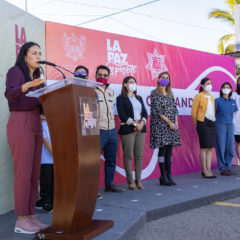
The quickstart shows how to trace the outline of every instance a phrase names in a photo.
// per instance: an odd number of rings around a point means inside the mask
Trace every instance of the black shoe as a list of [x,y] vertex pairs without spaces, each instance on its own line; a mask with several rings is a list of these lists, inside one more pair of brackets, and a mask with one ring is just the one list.
[[171,175],[167,175],[167,177],[169,181],[171,184],[172,185],[176,185],[176,184],[173,179]]
[[45,205],[46,201],[42,199],[39,199],[36,203],[35,208],[38,209],[43,209],[41,208]]
[[[160,175],[159,181],[160,185],[168,186],[172,186],[173,184],[170,182],[169,181],[166,177],[165,180],[163,180],[164,178],[161,176]],[[176,185],[176,184],[175,183],[175,185]]]
[[102,196],[99,194],[98,193],[97,200],[99,200],[103,199],[103,196]]
[[[167,177],[166,172],[165,164],[164,162],[162,163],[159,162],[159,164],[161,175],[159,179],[160,186],[161,185],[168,186],[172,186],[172,184]],[[169,170],[169,176],[170,174],[170,168]],[[170,164],[167,166],[170,167]]]
[[49,203],[45,203],[43,207],[41,208],[48,212],[52,212],[53,208],[53,205]]
[[215,175],[209,176],[207,176],[203,173],[205,172],[202,172],[202,176],[205,178],[210,179],[216,178],[216,176]]
[[105,188],[105,192],[124,192],[127,190],[120,188],[116,187],[118,186],[112,185],[110,186],[106,186]]

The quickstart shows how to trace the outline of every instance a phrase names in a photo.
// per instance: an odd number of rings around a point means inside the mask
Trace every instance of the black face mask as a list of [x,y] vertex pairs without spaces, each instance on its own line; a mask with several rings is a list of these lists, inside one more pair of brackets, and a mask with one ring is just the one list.
[[75,77],[85,79],[87,78],[87,74],[84,72],[77,72],[77,70],[74,74]]

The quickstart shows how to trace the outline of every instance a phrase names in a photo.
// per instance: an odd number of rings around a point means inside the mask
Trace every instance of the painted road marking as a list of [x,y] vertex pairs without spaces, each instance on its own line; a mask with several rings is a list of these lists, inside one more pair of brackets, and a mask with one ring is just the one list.
[[233,203],[221,202],[215,202],[212,204],[223,206],[236,207],[240,207],[240,204]]

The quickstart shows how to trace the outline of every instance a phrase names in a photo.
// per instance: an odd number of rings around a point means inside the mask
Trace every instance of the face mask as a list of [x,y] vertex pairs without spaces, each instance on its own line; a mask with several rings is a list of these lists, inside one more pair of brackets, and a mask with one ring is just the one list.
[[212,87],[211,83],[210,85],[208,85],[204,88],[207,92],[211,92],[212,88]]
[[129,89],[131,92],[135,92],[137,88],[137,87],[136,83],[132,83],[129,85]]
[[103,78],[97,78],[96,81],[103,84],[104,85],[108,84],[107,83],[107,79]]
[[222,93],[228,95],[231,91],[231,90],[227,88],[223,88],[222,91]]
[[160,81],[159,79],[159,83],[161,86],[165,86],[164,87],[168,85],[169,82],[168,79],[161,79]]

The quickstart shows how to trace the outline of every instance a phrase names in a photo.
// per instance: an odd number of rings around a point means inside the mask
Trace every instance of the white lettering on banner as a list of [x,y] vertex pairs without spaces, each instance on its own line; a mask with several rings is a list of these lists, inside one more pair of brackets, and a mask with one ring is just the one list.
[[153,52],[154,53],[151,53],[147,52],[148,62],[148,64],[146,66],[147,69],[151,71],[152,80],[154,80],[159,74],[163,72],[168,71],[168,69],[166,65],[165,64],[165,55],[160,55],[157,50],[156,47]]
[[[179,115],[190,115],[191,113],[192,102],[194,97],[198,92],[197,90],[191,91],[190,91],[183,89],[172,89],[175,99]],[[150,108],[151,104],[150,99],[150,94],[153,89],[155,89],[155,87],[143,86],[138,86],[137,89],[138,94],[143,98],[148,114],[150,115]],[[111,88],[114,89],[115,95],[116,96],[120,95],[122,85],[120,84],[111,84]],[[115,115],[119,114],[117,112],[116,105],[114,111]]]
[[64,31],[64,34],[62,38],[62,41],[63,47],[66,53],[65,56],[71,59],[75,62],[80,59],[84,58],[83,54],[85,53],[86,47],[86,37],[84,36],[76,36],[73,32],[69,37]]
[[[214,66],[207,69],[202,73],[185,89],[176,89],[174,88],[172,89],[176,103],[179,115],[191,115],[192,102],[193,102],[194,97],[198,94],[198,90],[195,90],[200,83],[201,79],[205,77],[212,72],[219,71],[220,71],[226,74],[235,82],[235,78],[230,72],[223,68],[218,66]],[[145,103],[145,106],[148,112],[149,115],[150,113],[150,95],[151,91],[156,87],[143,86],[139,86],[138,84],[137,90],[138,94],[142,97]],[[120,95],[122,85],[120,84],[111,84],[111,88],[113,88],[116,96]],[[215,98],[219,96],[219,92],[211,92],[211,93]],[[117,111],[115,107],[115,113],[117,116]]]
[[[191,109],[193,100],[195,96],[198,92],[197,90],[176,89],[172,89],[176,103],[179,115],[191,115]],[[150,99],[150,94],[153,89],[155,89],[155,87],[143,86],[138,86],[137,89],[138,94],[143,98],[148,114],[150,115],[150,108],[151,104]],[[118,84],[111,84],[111,88],[114,89],[115,95],[116,96],[120,95],[122,85]],[[212,94],[216,97],[218,96],[218,92],[213,92]],[[116,106],[114,110],[115,115],[117,115],[117,111]]]
[[136,73],[136,70],[137,66],[135,65],[128,64],[127,60],[128,54],[124,53],[123,54],[118,40],[114,40],[113,43],[113,45],[111,45],[111,40],[109,39],[107,39],[107,63],[106,65],[110,68],[111,74],[112,75],[116,76],[119,72],[120,73],[124,76],[125,75],[132,75]]

